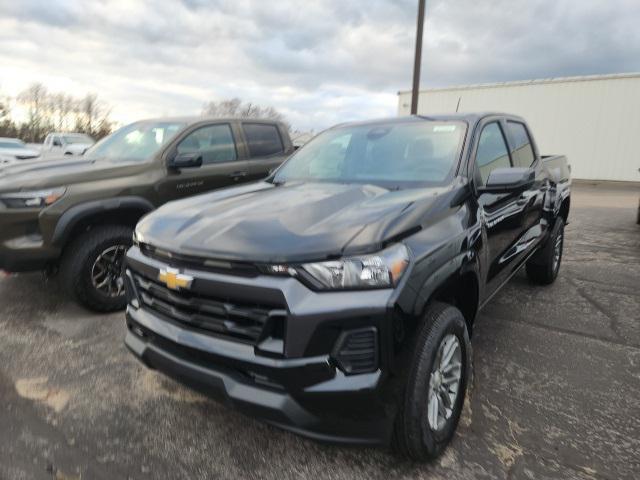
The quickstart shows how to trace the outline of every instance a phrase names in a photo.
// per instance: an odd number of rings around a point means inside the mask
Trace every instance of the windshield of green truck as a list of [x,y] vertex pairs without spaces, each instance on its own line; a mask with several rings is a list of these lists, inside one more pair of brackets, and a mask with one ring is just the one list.
[[121,128],[97,143],[86,152],[85,156],[94,159],[103,159],[115,161],[142,161],[150,158],[177,133],[184,127],[184,122],[138,122]]

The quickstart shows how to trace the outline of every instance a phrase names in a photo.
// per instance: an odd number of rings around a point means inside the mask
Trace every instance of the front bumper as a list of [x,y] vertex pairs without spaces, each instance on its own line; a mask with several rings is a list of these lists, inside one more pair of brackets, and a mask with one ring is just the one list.
[[13,210],[5,208],[0,201],[0,270],[11,272],[21,272],[41,270],[59,258],[60,249],[46,244],[41,231],[39,218],[40,210],[24,209]]
[[[285,342],[280,355],[261,351],[259,345],[228,338],[182,324],[134,301],[127,309],[128,331],[125,342],[130,351],[146,365],[204,393],[222,399],[242,412],[295,432],[318,440],[363,444],[385,444],[389,442],[395,413],[396,379],[390,373],[388,358],[389,348],[382,339],[391,338],[392,313],[388,306],[392,291],[344,292],[318,293],[308,289],[295,279],[265,276],[250,278],[185,269],[181,270],[220,294],[233,286],[233,291],[241,290],[247,302],[251,302],[253,293],[277,292],[286,302]],[[333,348],[343,332],[364,327],[374,328],[378,336],[378,360],[376,368],[369,372],[349,375],[339,367],[333,356]],[[144,271],[148,278],[161,269],[163,264],[142,254],[136,247],[128,253],[128,263],[133,272]]]

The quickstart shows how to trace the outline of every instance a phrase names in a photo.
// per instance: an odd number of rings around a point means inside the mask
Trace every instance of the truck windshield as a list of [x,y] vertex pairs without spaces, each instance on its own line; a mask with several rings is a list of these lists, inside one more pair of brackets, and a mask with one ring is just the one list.
[[103,159],[113,161],[142,161],[151,157],[179,131],[184,127],[186,123],[174,122],[137,122],[120,129],[98,142],[85,153],[85,157],[92,159]]
[[23,143],[16,141],[0,141],[0,148],[13,149],[25,149],[26,145]]
[[273,181],[278,184],[294,180],[311,181],[330,181],[342,183],[369,183],[391,188],[406,188],[442,184],[451,175],[459,160],[466,127],[463,122],[425,121],[394,122],[340,127],[328,130],[297,151],[277,172]]

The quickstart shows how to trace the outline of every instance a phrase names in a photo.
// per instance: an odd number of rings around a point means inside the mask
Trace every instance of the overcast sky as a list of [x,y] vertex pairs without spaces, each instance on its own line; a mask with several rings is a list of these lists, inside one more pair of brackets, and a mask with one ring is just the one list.
[[[123,124],[144,117],[200,113],[204,101],[238,97],[267,106],[272,105],[285,114],[296,129],[320,129],[341,121],[395,115],[397,108],[397,91],[410,88],[417,0],[49,0],[0,0],[0,95],[14,95],[33,82],[41,82],[51,90],[81,95],[92,91],[112,107],[112,117]],[[428,0],[422,87],[426,87],[575,75],[640,71],[640,0]]]

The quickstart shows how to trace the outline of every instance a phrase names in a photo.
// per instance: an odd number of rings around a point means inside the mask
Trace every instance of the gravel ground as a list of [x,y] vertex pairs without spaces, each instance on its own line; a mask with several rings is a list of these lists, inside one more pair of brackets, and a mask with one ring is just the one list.
[[534,287],[520,273],[490,303],[477,319],[474,341],[475,378],[456,437],[444,456],[433,464],[410,464],[382,449],[324,445],[295,436],[246,417],[142,367],[122,346],[125,329],[122,314],[95,316],[67,301],[55,282],[44,283],[39,275],[0,276],[0,479],[193,479],[240,478],[385,479],[389,478],[470,479],[640,479],[640,227],[634,223],[640,190],[637,186],[575,185],[560,277],[552,287]]

